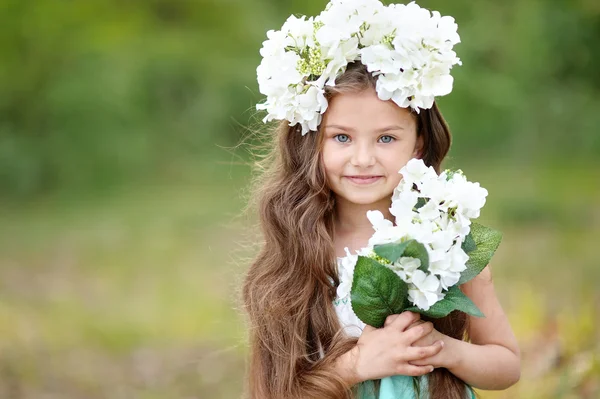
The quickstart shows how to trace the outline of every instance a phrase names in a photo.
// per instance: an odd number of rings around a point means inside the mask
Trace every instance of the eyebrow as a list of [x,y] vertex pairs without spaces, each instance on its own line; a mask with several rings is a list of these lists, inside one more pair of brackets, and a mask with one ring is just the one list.
[[[384,132],[392,130],[405,130],[404,127],[397,125],[391,125],[375,130],[377,132]],[[325,129],[330,128],[334,128],[346,131],[354,132],[355,130],[354,128],[342,126],[343,125],[337,125],[333,124],[331,125],[327,125],[324,127]]]

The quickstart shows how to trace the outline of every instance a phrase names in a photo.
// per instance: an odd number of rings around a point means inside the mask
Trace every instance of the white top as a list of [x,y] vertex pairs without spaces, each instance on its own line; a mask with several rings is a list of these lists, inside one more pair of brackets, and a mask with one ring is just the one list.
[[350,290],[352,283],[353,270],[356,259],[343,258],[337,257],[338,275],[341,283],[338,288],[336,298],[333,302],[337,315],[346,335],[353,337],[359,337],[366,324],[357,317],[352,309],[351,304]]

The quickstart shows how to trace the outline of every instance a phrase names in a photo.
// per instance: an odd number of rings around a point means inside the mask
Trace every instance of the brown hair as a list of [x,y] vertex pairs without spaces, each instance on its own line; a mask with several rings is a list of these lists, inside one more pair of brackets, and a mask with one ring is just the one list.
[[[355,345],[358,339],[346,337],[343,333],[332,302],[336,296],[336,288],[339,284],[333,244],[334,198],[327,184],[320,157],[323,135],[312,131],[302,137],[299,125],[291,127],[283,120],[267,137],[267,141],[272,143],[269,153],[258,165],[262,172],[254,184],[254,200],[264,241],[258,254],[246,273],[242,286],[243,305],[248,318],[250,352],[247,365],[246,396],[252,399],[352,399],[355,394],[333,370],[335,360]],[[450,130],[435,104],[432,108],[416,114],[418,135],[423,137],[422,159],[438,171],[451,143]],[[376,80],[361,63],[351,63],[326,94],[328,100],[341,93],[356,92],[375,87]],[[446,369],[436,369],[429,377],[430,399],[462,399],[465,395],[465,384]],[[456,312],[445,318],[432,321],[439,331],[457,339],[463,339],[466,329],[466,315]],[[321,348],[325,355],[320,355]]]

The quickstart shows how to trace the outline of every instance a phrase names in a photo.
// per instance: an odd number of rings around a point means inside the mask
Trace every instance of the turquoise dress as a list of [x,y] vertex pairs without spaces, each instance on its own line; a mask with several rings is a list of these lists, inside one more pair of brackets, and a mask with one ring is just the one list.
[[[382,378],[381,381],[379,395],[376,397],[375,388],[375,383],[371,380],[365,381],[359,384],[357,399],[428,399],[428,394],[427,377],[420,377],[420,392],[418,396],[414,388],[413,377],[400,375]],[[468,398],[475,399],[475,394],[471,388],[467,386]]]
[[398,375],[397,376],[393,376],[382,378],[379,391],[379,395],[377,397],[375,390],[375,382],[371,380],[365,381],[359,384],[357,399],[425,399],[426,397],[425,393],[427,388],[423,383],[427,378],[421,378],[421,391],[418,397],[413,384],[413,377]]

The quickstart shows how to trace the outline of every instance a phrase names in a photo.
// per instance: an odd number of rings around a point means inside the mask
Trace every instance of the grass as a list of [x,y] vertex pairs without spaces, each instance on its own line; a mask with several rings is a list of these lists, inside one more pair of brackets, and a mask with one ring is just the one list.
[[[238,280],[246,265],[240,260],[245,251],[240,247],[242,223],[237,217],[243,204],[238,191],[248,183],[245,167],[229,166],[212,170],[200,182],[180,181],[141,185],[92,196],[56,196],[31,203],[4,205],[0,211],[0,397],[9,399],[76,398],[231,398],[240,396],[243,371],[244,327],[235,303]],[[482,398],[592,398],[600,394],[600,336],[598,329],[600,295],[595,290],[600,278],[596,240],[600,239],[600,175],[592,166],[544,167],[524,169],[474,165],[463,168],[471,180],[480,181],[491,193],[481,221],[504,231],[504,240],[493,264],[496,288],[523,349],[523,377],[520,383],[505,392],[480,392]]]

